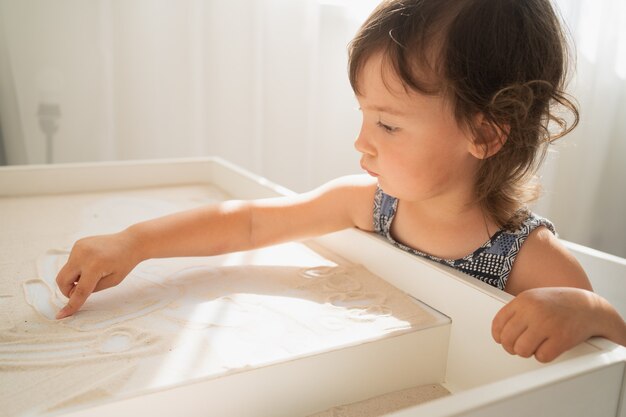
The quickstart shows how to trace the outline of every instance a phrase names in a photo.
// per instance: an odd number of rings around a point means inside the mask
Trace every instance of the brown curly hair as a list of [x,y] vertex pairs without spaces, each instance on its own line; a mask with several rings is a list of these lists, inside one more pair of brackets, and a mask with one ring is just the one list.
[[[407,90],[430,95],[442,95],[450,101],[458,124],[469,129],[488,156],[489,144],[485,129],[476,125],[476,115],[481,115],[493,132],[504,132],[503,144],[500,150],[483,160],[477,176],[475,189],[478,201],[501,227],[516,229],[524,218],[527,204],[539,196],[540,186],[534,179],[536,171],[544,159],[548,144],[569,132],[577,125],[579,117],[577,107],[564,91],[569,56],[565,34],[549,0],[388,0],[382,2],[367,19],[349,46],[349,77],[353,90],[359,95],[359,79],[363,66],[372,55],[382,53],[385,61],[399,78]],[[566,120],[564,110],[570,111],[570,120]]]

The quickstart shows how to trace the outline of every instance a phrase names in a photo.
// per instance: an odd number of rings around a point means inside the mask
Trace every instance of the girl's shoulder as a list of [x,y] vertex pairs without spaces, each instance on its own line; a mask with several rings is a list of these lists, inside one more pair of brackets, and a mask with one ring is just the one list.
[[327,200],[327,210],[332,211],[336,214],[348,216],[355,227],[367,231],[373,231],[372,213],[374,208],[374,203],[377,187],[377,183],[376,179],[368,175],[349,175],[334,179],[312,192],[321,200]]
[[577,287],[587,289],[592,289],[589,281],[583,269],[579,263],[560,241],[557,236],[553,225],[549,220],[530,212],[527,219],[523,221],[519,228],[508,233],[526,235],[517,255],[506,285],[506,291],[515,295],[527,289],[539,287]]

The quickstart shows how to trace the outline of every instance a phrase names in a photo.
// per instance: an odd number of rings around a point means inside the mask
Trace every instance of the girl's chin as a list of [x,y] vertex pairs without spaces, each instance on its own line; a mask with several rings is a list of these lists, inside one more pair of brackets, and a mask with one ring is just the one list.
[[384,179],[383,179],[379,178],[377,178],[378,187],[386,194],[393,197],[396,197],[394,192],[393,191],[393,187],[389,187],[389,185],[385,183]]
[[392,197],[399,199],[405,199],[408,201],[412,200],[414,196],[410,192],[407,196],[406,189],[404,193],[400,192],[395,188],[383,179],[379,177],[377,180],[378,186],[384,193]]

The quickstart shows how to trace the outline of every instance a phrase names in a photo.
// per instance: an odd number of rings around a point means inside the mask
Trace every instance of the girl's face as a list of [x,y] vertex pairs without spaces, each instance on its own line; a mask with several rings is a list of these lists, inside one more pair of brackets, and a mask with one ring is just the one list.
[[383,64],[382,54],[371,56],[360,73],[360,91],[363,95],[356,95],[363,115],[362,127],[354,147],[362,154],[360,166],[370,174],[378,178],[379,185],[386,193],[402,200],[419,202],[436,198],[461,197],[467,199],[471,198],[479,160],[472,155],[473,140],[471,134],[457,124],[451,107],[440,96],[428,96],[405,90],[401,82],[387,66]]

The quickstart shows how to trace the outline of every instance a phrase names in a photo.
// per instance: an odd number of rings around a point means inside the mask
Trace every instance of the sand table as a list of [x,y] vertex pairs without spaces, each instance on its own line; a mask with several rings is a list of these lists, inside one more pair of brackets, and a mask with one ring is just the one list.
[[55,285],[56,274],[67,258],[72,242],[85,235],[114,232],[136,221],[228,198],[227,194],[217,188],[201,186],[189,186],[118,192],[0,199],[0,209],[7,220],[0,245],[0,394],[3,415],[14,416],[35,414],[122,394],[127,395],[174,386],[194,379],[216,377],[378,339],[440,324],[440,320],[410,298],[363,268],[301,243],[292,243],[259,250],[208,258],[187,258],[152,260],[140,264],[120,286],[93,295],[78,314],[60,321],[54,320],[54,315],[66,300]]

